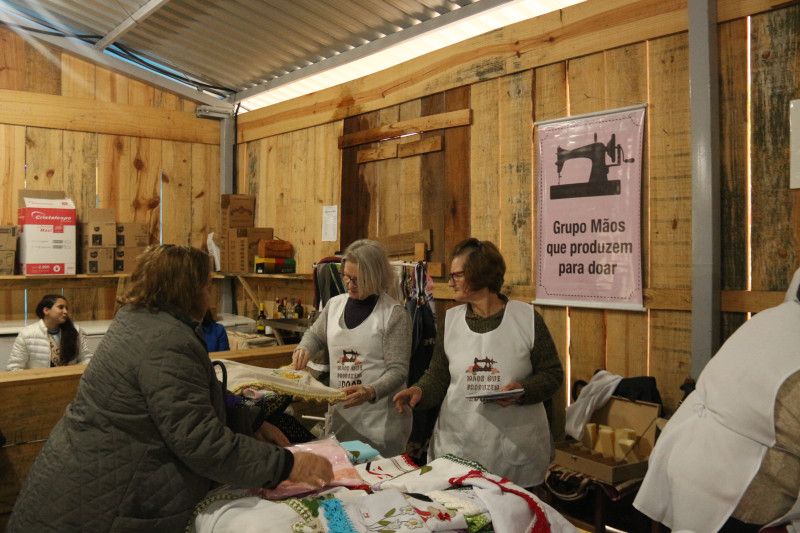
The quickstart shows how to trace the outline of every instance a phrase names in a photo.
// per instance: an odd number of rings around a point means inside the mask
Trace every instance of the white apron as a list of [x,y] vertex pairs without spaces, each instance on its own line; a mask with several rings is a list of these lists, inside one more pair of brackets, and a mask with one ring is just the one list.
[[551,458],[550,430],[543,404],[500,406],[492,402],[485,403],[464,398],[466,394],[499,389],[510,381],[520,381],[532,374],[530,354],[534,344],[534,312],[532,306],[518,301],[508,301],[500,327],[486,333],[476,333],[470,330],[465,320],[467,305],[462,305],[448,310],[445,317],[444,348],[448,358],[451,380],[434,431],[431,446],[431,460],[449,453],[479,462],[491,472],[508,478],[520,486],[527,487],[542,484]]
[[[383,335],[394,307],[400,305],[386,293],[380,296],[373,311],[363,322],[353,329],[347,329],[344,323],[344,309],[349,295],[343,294],[330,299],[328,306],[327,339],[330,362],[330,387],[339,388],[355,385],[369,385],[379,379],[385,370],[383,351]],[[412,417],[410,413],[400,415],[394,410],[392,400],[395,393],[406,387],[401,383],[397,390],[390,392],[386,397],[345,409],[341,403],[330,407],[330,429],[339,441],[359,440],[371,445],[387,458],[403,453],[411,430]]]
[[[800,304],[795,297],[800,275],[800,269],[795,274],[783,304],[759,313],[737,330],[710,361],[699,377],[696,390],[683,403],[667,424],[650,457],[648,471],[633,505],[647,515],[673,529],[700,532],[717,531],[733,513],[744,493],[758,471],[767,449],[775,444],[774,406],[778,391],[785,380],[800,369]],[[781,521],[797,517],[788,513]]]

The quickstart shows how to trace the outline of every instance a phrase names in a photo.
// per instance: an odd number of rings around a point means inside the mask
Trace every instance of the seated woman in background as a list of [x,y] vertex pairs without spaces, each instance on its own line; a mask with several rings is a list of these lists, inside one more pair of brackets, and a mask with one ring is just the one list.
[[403,454],[411,429],[411,413],[396,416],[392,412],[392,396],[406,386],[411,354],[411,320],[404,307],[387,293],[395,284],[395,276],[382,246],[375,241],[363,239],[354,242],[346,249],[343,258],[343,277],[347,292],[330,299],[313,325],[305,334],[292,356],[294,369],[304,369],[311,355],[327,347],[330,364],[330,386],[342,389],[347,395],[342,402],[331,407],[329,429],[340,441],[359,440],[371,445],[387,457]]
[[223,325],[216,321],[210,308],[205,314],[201,323],[204,340],[205,340],[208,352],[213,352],[226,351],[230,350],[229,342],[227,337],[227,333]]
[[21,330],[14,343],[7,367],[8,372],[32,368],[42,368],[82,363],[88,363],[92,356],[87,349],[85,336],[78,326],[73,323],[69,317],[69,304],[63,296],[49,293],[43,297],[36,307],[36,314],[39,319],[36,323],[30,324]]
[[222,385],[218,381],[199,331],[199,323],[209,306],[211,281],[209,255],[195,248],[172,245],[151,246],[141,255],[120,308],[80,381],[76,395],[49,436],[30,471],[18,497],[7,527],[8,532],[55,531],[184,531],[195,506],[215,483],[231,483],[244,488],[272,488],[285,479],[322,486],[333,478],[332,465],[324,458],[307,452],[292,453],[272,443],[288,441],[274,427],[240,411],[228,418]]
[[[505,262],[497,247],[491,242],[470,238],[459,243],[454,250],[449,283],[454,293],[452,298],[463,304],[447,310],[443,331],[438,339],[429,368],[416,384],[396,394],[394,400],[398,413],[418,405],[424,408],[442,405],[434,431],[428,456],[430,461],[449,453],[479,462],[491,472],[508,478],[520,486],[531,487],[542,483],[551,458],[551,436],[545,404],[556,393],[563,380],[563,371],[551,336],[541,317],[530,304],[510,300],[500,293],[504,280]],[[520,396],[483,402],[465,397],[480,392],[516,390],[524,390]]]

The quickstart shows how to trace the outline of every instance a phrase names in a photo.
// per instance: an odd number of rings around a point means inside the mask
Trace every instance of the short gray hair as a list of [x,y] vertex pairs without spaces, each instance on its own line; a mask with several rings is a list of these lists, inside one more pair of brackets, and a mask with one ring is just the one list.
[[395,274],[390,264],[384,248],[379,242],[367,239],[361,239],[355,241],[348,246],[343,255],[343,263],[350,262],[358,265],[359,273],[358,285],[366,295],[379,294],[383,292],[391,293],[395,280]]

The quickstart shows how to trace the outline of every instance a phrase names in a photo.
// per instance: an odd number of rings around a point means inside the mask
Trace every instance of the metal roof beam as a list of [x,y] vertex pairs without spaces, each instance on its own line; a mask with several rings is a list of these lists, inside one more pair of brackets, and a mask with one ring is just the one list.
[[262,84],[241,91],[227,98],[228,102],[238,102],[261,93],[340,66],[360,59],[427,32],[456,21],[478,14],[506,3],[512,0],[482,0],[476,2],[386,36],[300,69],[291,72]]
[[[93,48],[90,44],[73,37],[60,37],[52,35],[30,32],[23,30],[17,30],[24,38],[30,41],[37,40],[44,41],[75,55],[85,58],[100,66],[110,69],[121,74],[126,75],[193,101],[218,107],[229,107],[233,109],[232,105],[213,95],[205,93],[188,85],[171,80],[154,72],[116,58]],[[7,4],[0,4],[0,20],[19,25],[37,24],[22,13]]]
[[108,46],[117,40],[126,33],[142,22],[148,17],[170,1],[171,0],[150,0],[117,26],[110,31],[99,41],[93,47],[99,51],[103,50]]

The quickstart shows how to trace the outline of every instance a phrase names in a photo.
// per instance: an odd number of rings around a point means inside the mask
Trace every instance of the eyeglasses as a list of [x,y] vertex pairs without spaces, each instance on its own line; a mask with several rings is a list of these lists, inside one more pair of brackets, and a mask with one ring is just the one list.
[[345,275],[342,276],[342,277],[344,284],[348,285],[350,284],[356,286],[358,285],[358,278],[356,277],[352,277]]
[[465,275],[465,271],[456,271],[458,272],[453,272],[449,273],[449,280],[454,283],[459,279],[462,279]]

